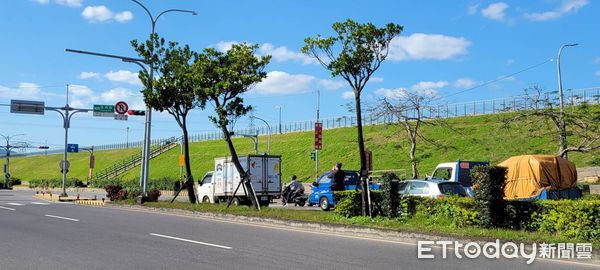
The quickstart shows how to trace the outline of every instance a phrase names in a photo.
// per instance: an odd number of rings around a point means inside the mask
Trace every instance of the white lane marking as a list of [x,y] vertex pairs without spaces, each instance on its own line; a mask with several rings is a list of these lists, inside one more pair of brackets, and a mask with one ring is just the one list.
[[51,203],[39,202],[31,202],[31,204],[38,205],[48,205]]
[[18,206],[22,206],[25,204],[17,203],[7,203],[9,205]]
[[16,211],[16,209],[5,207],[0,206],[0,209],[3,209],[12,211]]
[[81,220],[70,218],[64,217],[52,215],[44,215],[47,217],[60,219],[72,221],[78,222]]
[[225,249],[232,249],[232,247],[225,246],[214,244],[203,242],[186,239],[170,236],[153,233],[150,233],[150,235],[164,238],[182,241],[185,242],[193,243],[203,245],[220,248]]

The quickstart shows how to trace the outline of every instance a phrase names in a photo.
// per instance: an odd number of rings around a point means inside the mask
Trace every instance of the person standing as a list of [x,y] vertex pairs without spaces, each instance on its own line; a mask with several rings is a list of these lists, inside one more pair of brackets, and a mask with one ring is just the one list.
[[344,191],[345,189],[344,181],[346,176],[345,172],[342,169],[342,163],[338,162],[337,162],[330,173],[328,177],[332,178],[333,182],[331,186],[331,190],[334,191]]

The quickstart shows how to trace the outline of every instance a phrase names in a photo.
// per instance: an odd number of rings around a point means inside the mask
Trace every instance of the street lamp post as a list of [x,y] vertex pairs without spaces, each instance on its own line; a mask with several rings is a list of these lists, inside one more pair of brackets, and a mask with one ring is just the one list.
[[[146,190],[149,171],[148,167],[149,163],[151,130],[151,117],[152,109],[148,105],[146,106],[145,123],[144,144],[142,154],[143,159],[141,169],[141,177],[140,181],[143,187],[143,196],[146,196]],[[190,10],[176,9],[170,9],[160,12],[155,18],[153,15],[146,7],[137,0],[130,0],[137,4],[145,10],[149,17],[151,22],[151,39],[155,34],[155,30],[156,24],[159,18],[164,14],[170,12],[174,12],[191,13],[193,16],[198,14],[194,11]],[[150,69],[149,72],[149,80],[148,85],[150,90],[154,89],[153,88],[154,68],[154,64],[152,60],[148,63]],[[150,55],[153,56],[153,46],[150,49]]]
[[271,132],[271,128],[267,121],[266,121],[263,119],[255,116],[251,116],[251,118],[257,119],[260,120],[265,123],[268,129],[268,137],[267,154],[270,154],[270,148]]
[[[559,122],[560,120],[560,147],[563,151],[567,144],[566,139],[567,134],[566,133],[566,125],[564,117],[564,99],[563,94],[562,81],[560,61],[562,50],[566,47],[573,47],[579,45],[576,43],[571,44],[566,44],[561,46],[558,52],[557,61],[558,84],[559,95],[560,117]],[[566,153],[565,154],[565,158],[567,158]]]

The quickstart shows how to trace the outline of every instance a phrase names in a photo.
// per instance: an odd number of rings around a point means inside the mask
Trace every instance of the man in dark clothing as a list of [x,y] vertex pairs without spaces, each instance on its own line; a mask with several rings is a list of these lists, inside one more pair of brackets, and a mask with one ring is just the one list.
[[345,189],[344,181],[346,176],[345,172],[342,169],[342,163],[338,162],[334,167],[328,177],[333,179],[333,182],[331,186],[331,190],[334,191],[344,191]]

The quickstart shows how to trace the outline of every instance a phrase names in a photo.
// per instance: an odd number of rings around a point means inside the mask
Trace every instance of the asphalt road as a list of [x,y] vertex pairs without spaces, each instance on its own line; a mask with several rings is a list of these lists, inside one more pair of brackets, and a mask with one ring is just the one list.
[[567,264],[561,262],[537,260],[531,265],[526,265],[523,259],[465,259],[459,260],[454,258],[425,260],[416,258],[417,248],[413,244],[338,236],[195,218],[108,208],[81,206],[68,203],[47,203],[31,198],[31,192],[19,191],[0,191],[0,269],[214,269],[449,269],[599,269],[591,265]]

